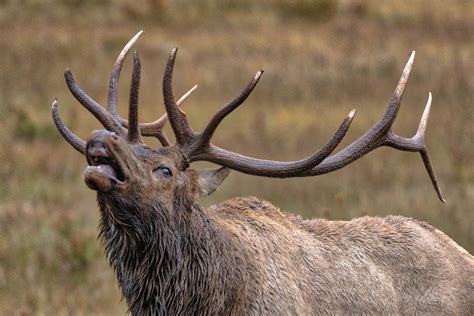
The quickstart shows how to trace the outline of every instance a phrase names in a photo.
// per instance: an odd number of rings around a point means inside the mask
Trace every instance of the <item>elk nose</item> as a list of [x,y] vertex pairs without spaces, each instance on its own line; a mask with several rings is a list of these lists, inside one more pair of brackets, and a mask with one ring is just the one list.
[[117,137],[114,133],[107,131],[96,131],[91,134],[87,141],[87,155],[90,157],[109,157],[108,153],[106,145],[105,145],[108,140],[109,142],[110,137]]
[[104,143],[101,141],[96,141],[94,140],[89,142],[87,148],[87,152],[88,156],[93,157],[100,157],[98,156],[106,157],[108,156],[107,151],[107,150]]
[[90,135],[87,140],[87,142],[88,146],[89,146],[95,143],[105,143],[110,140],[110,138],[116,139],[119,137],[114,133],[109,131],[103,130],[97,130],[90,134]]

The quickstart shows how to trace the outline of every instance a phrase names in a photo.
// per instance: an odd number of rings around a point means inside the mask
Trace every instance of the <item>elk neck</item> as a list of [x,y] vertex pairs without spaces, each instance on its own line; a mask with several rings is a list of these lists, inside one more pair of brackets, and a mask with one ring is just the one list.
[[[206,214],[202,207],[196,202],[188,204],[185,209],[183,203],[173,208],[158,204],[154,205],[134,204],[129,196],[126,201],[110,200],[99,194],[98,199],[101,215],[99,236],[104,246],[110,265],[114,268],[120,287],[132,314],[177,314],[184,311],[198,313],[203,306],[212,306],[203,302],[219,294],[226,293],[218,306],[222,308],[242,293],[245,285],[242,267],[237,267],[233,264],[223,264],[223,261],[232,260],[239,256],[239,247],[230,241]],[[227,276],[225,280],[221,280],[223,275]]]

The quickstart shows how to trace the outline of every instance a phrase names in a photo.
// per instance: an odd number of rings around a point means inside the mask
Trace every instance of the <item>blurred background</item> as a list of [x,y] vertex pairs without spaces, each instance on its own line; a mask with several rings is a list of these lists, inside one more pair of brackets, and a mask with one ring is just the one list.
[[[433,105],[426,139],[435,169],[448,203],[443,205],[437,198],[418,154],[402,152],[387,148],[379,149],[340,171],[313,178],[280,180],[260,178],[233,172],[217,192],[202,203],[209,205],[232,197],[253,195],[266,199],[285,210],[301,214],[307,218],[348,219],[364,215],[400,214],[428,222],[444,232],[470,252],[474,253],[473,97],[474,93],[474,2],[470,0],[396,1],[362,0],[235,1],[225,0],[128,0],[112,1],[80,0],[16,1],[0,0],[0,314],[123,314],[126,308],[97,237],[98,213],[94,193],[84,185],[82,175],[86,161],[60,137],[49,116],[52,98],[58,98],[62,115],[68,126],[83,138],[100,125],[70,94],[64,82],[63,70],[70,67],[83,90],[105,105],[110,70],[121,48],[137,31],[144,29],[145,33],[136,46],[142,58],[141,121],[152,121],[162,114],[161,77],[169,51],[176,46],[180,47],[174,78],[176,95],[180,95],[197,83],[199,88],[186,103],[186,111],[195,129],[200,129],[220,106],[239,93],[258,69],[265,68],[265,74],[251,97],[220,126],[213,142],[223,147],[256,157],[285,160],[305,157],[326,142],[352,107],[358,109],[357,115],[343,145],[347,144],[372,126],[383,114],[411,50],[416,50],[417,56],[394,130],[402,136],[413,136],[429,93],[433,92]],[[131,64],[129,60],[121,76],[120,113],[126,116]]]

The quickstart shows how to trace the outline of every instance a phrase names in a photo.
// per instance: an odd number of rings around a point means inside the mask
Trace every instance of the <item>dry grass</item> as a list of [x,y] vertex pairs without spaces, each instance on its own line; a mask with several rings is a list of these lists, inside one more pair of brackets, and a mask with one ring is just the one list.
[[[144,28],[146,33],[138,45],[144,67],[141,94],[141,118],[150,121],[162,113],[160,84],[164,62],[171,47],[180,46],[175,76],[176,92],[183,92],[198,82],[199,88],[188,102],[186,110],[196,128],[202,127],[213,111],[240,91],[258,68],[266,69],[263,79],[251,98],[220,127],[215,143],[246,154],[276,159],[289,159],[303,156],[324,143],[350,109],[357,107],[358,113],[345,145],[370,127],[382,114],[410,50],[417,50],[417,57],[395,130],[406,137],[415,130],[429,91],[433,92],[434,98],[427,139],[433,162],[448,201],[446,206],[438,201],[417,155],[384,149],[375,152],[341,171],[316,178],[279,180],[259,178],[233,173],[220,190],[204,203],[208,205],[234,196],[257,195],[285,209],[311,217],[346,219],[363,215],[403,214],[427,221],[445,232],[470,252],[474,253],[474,194],[473,145],[474,45],[474,6],[472,1],[357,1],[340,1],[333,7],[312,8],[309,15],[278,0],[263,2],[243,1],[237,6],[231,1],[203,1],[201,6],[187,0],[175,1],[62,2],[50,0],[42,2],[27,2],[22,6],[6,1],[0,2],[0,125],[0,232],[0,314],[115,314],[125,311],[114,278],[95,236],[98,219],[94,194],[83,185],[81,173],[86,162],[59,137],[52,124],[49,109],[52,98],[58,97],[63,115],[71,128],[83,137],[99,125],[71,97],[63,81],[62,71],[69,66],[83,88],[101,103],[105,101],[108,76],[114,60],[122,45],[138,30]],[[128,64],[122,77],[121,110],[125,115],[130,68]],[[301,1],[306,5],[325,1]]]

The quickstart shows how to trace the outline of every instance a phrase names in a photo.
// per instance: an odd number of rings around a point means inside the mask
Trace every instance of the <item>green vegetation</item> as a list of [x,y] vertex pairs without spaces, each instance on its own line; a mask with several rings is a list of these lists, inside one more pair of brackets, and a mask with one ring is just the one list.
[[[469,0],[441,1],[309,0],[293,1],[142,0],[100,1],[0,1],[0,127],[0,314],[118,314],[126,310],[96,235],[98,216],[94,193],[83,184],[82,173],[86,163],[55,131],[49,112],[52,99],[58,97],[61,112],[69,127],[83,137],[100,125],[69,94],[62,75],[65,68],[70,67],[81,86],[98,101],[104,104],[110,71],[117,54],[128,39],[140,29],[146,30],[137,46],[142,58],[141,120],[150,122],[164,112],[160,92],[163,67],[170,48],[180,46],[175,73],[175,90],[178,95],[197,83],[200,87],[187,102],[186,111],[195,127],[200,128],[218,107],[239,92],[258,69],[265,68],[265,73],[257,89],[245,104],[223,123],[215,138],[216,143],[239,152],[272,159],[294,159],[304,156],[324,144],[348,112],[355,107],[358,112],[345,144],[359,136],[382,115],[410,51],[417,50],[417,56],[395,129],[400,135],[409,136],[415,131],[429,92],[433,93],[434,100],[427,135],[429,149],[448,204],[438,201],[418,155],[383,148],[334,174],[314,178],[278,180],[253,177],[234,172],[218,191],[203,203],[207,205],[237,196],[255,195],[268,200],[284,209],[310,217],[347,219],[363,215],[401,214],[429,222],[450,236],[470,252],[474,254],[474,148],[473,109],[474,81],[474,3]],[[122,115],[126,114],[130,68],[129,62],[123,72],[120,97]]]

